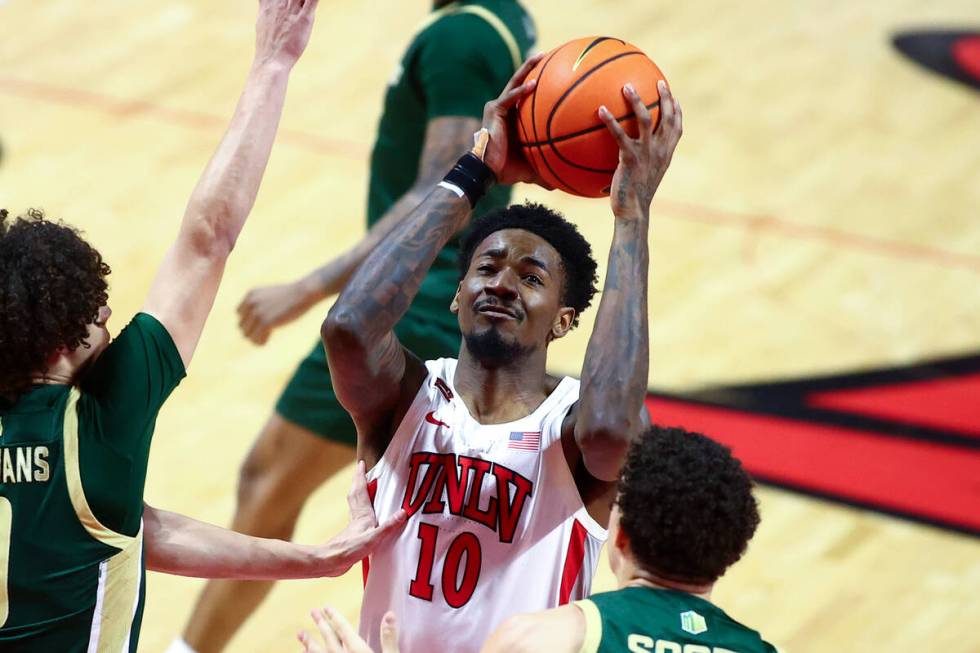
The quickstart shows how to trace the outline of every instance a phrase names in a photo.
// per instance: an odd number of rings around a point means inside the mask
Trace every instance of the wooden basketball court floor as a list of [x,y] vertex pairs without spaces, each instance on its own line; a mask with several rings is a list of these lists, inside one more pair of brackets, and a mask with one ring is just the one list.
[[[980,349],[980,107],[976,93],[922,72],[897,56],[887,40],[895,29],[922,26],[977,26],[979,6],[967,0],[924,3],[914,0],[808,3],[764,0],[748,3],[623,0],[526,0],[539,22],[541,48],[600,31],[638,43],[657,60],[685,107],[685,135],[653,209],[651,290],[652,388],[674,390],[902,363]],[[0,204],[16,211],[37,205],[83,229],[110,261],[115,330],[138,308],[195,181],[234,106],[251,54],[255,3],[223,0],[120,1],[0,1],[0,133],[6,153],[0,171]],[[275,335],[264,349],[251,346],[237,332],[234,306],[252,285],[289,280],[350,245],[362,234],[367,161],[385,83],[428,4],[425,0],[342,2],[323,0],[309,53],[294,73],[280,136],[252,219],[239,243],[195,362],[159,420],[146,498],[157,505],[224,525],[233,509],[237,467],[294,364],[315,340],[326,304]],[[763,523],[747,557],[716,587],[716,600],[787,651],[980,651],[980,542],[976,539],[762,487]],[[331,603],[355,619],[360,599],[358,570],[342,578],[280,584],[229,649],[238,652],[295,650],[294,635],[314,605]],[[153,574],[150,578],[141,650],[161,651],[185,621],[201,583]],[[307,505],[296,538],[310,543],[336,533],[346,521],[346,474],[323,487]],[[522,187],[516,194],[553,204],[576,220],[604,259],[611,232],[607,204]],[[552,348],[554,370],[577,374],[591,324],[591,313],[576,332]],[[596,589],[613,586],[603,560]]]

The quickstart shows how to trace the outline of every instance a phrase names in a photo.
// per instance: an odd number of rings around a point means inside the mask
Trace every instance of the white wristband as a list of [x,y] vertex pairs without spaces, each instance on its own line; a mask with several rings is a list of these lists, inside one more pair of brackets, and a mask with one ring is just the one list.
[[452,192],[461,198],[465,195],[464,191],[458,186],[449,182],[445,181],[441,181],[438,186]]

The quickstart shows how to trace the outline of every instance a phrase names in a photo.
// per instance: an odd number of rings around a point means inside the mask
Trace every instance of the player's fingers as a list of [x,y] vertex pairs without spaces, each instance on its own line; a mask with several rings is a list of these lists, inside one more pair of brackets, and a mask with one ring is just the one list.
[[254,342],[254,337],[260,326],[260,319],[258,315],[253,312],[244,318],[240,326],[243,333],[247,339]]
[[341,643],[328,620],[325,610],[320,608],[316,608],[310,612],[316,624],[324,641],[324,646],[326,653],[343,653],[343,648]]
[[249,311],[252,305],[252,300],[253,292],[249,291],[242,299],[238,305],[236,309],[237,313],[241,315],[246,312]]
[[324,611],[327,620],[332,628],[348,651],[360,651],[365,649],[365,645],[357,633],[345,617],[335,610],[327,606]]
[[266,326],[262,326],[253,333],[250,338],[255,345],[262,346],[266,344],[271,334],[271,328]]
[[669,125],[673,123],[674,119],[675,104],[669,88],[664,80],[658,80],[658,88],[660,104],[659,105],[661,113],[661,122]]
[[407,521],[408,515],[404,509],[401,509],[390,517],[376,529],[375,537],[378,541],[383,540],[393,533],[401,530]]
[[530,72],[544,57],[546,53],[539,53],[530,57],[521,65],[508,82],[503,91],[502,96],[522,85],[525,79]]
[[600,118],[605,124],[616,140],[622,153],[632,153],[632,140],[609,110],[604,105],[599,108],[598,114]]
[[521,98],[532,92],[536,86],[538,80],[530,80],[517,87],[506,92],[499,97],[497,101],[497,110],[507,110],[517,102]]
[[356,463],[350,488],[347,497],[349,507],[353,509],[366,503],[370,506],[370,499],[368,495],[366,477],[364,470],[364,462],[360,460]]
[[297,634],[297,638],[304,647],[304,653],[331,653],[322,646],[307,631],[303,630]]
[[399,653],[398,648],[398,632],[396,615],[389,611],[384,615],[380,630],[382,653]]
[[639,94],[635,89],[632,84],[626,84],[623,89],[623,93],[627,100],[630,104],[636,117],[638,124],[640,140],[645,142],[648,141],[652,131],[652,118],[650,113]]

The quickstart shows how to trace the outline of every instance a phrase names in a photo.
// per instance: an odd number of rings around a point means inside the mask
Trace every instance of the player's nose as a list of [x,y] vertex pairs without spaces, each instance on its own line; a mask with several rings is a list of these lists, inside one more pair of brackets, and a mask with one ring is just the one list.
[[485,286],[485,291],[498,297],[507,297],[512,298],[517,296],[517,284],[519,280],[515,272],[507,268],[502,268],[498,273],[487,279]]

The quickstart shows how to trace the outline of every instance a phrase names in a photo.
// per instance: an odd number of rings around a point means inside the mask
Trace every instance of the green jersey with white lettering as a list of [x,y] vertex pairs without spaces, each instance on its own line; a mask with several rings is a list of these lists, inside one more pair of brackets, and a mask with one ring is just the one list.
[[776,648],[763,640],[759,633],[737,622],[712,603],[686,592],[642,587],[628,587],[616,591],[597,594],[576,603],[586,616],[586,634],[581,653],[776,653]]
[[142,540],[143,493],[151,439],[158,410],[184,375],[184,365],[166,329],[154,317],[140,313],[90,366],[78,385],[37,385],[11,405],[0,407],[0,648],[4,653],[27,652],[136,652],[145,591]]

